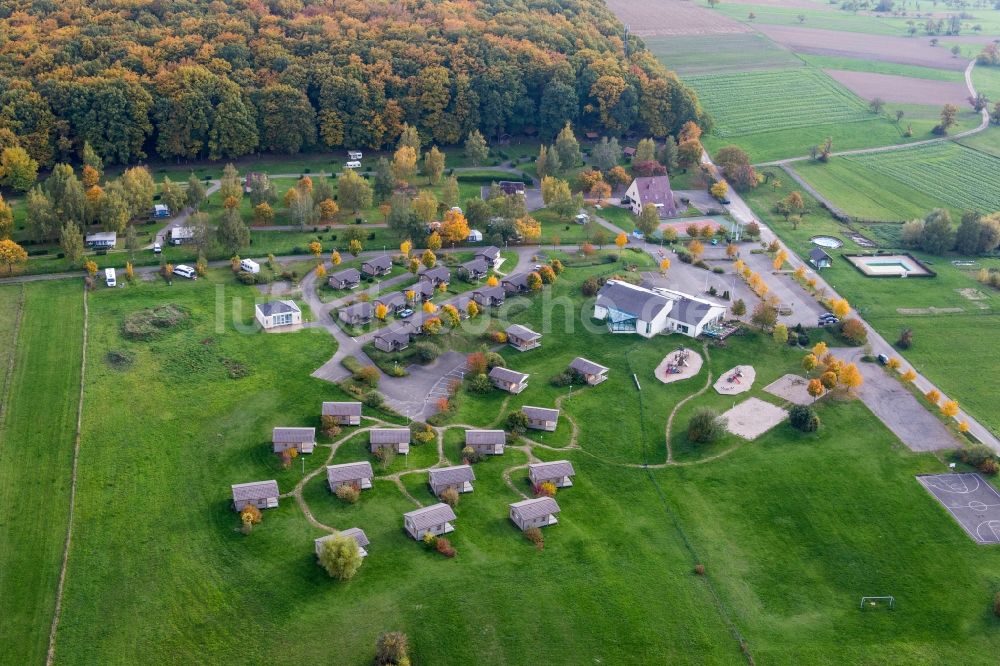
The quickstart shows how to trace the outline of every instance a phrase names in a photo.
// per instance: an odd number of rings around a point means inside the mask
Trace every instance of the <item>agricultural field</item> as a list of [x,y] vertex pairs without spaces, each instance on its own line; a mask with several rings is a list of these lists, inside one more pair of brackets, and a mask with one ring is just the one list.
[[945,69],[919,66],[859,58],[802,54],[797,56],[806,63],[816,68],[873,73],[932,80],[964,83],[964,73],[953,69]]
[[944,104],[965,105],[969,94],[964,81],[945,81],[885,74],[844,70],[826,69],[826,73],[839,83],[863,99],[871,100],[879,97],[889,103],[927,104],[944,105]]
[[985,153],[992,156],[1000,158],[1000,127],[992,126],[982,132],[958,140],[957,143],[976,151]]
[[44,663],[66,533],[73,452],[80,387],[83,328],[83,296],[80,281],[65,281],[0,287],[0,306],[8,317],[0,329],[0,384],[5,392],[0,397],[0,523],[0,594],[6,611],[0,614],[0,662],[7,664]]
[[644,39],[647,49],[669,68],[683,77],[712,74],[729,73],[735,71],[794,67],[802,65],[802,61],[794,54],[757,33],[745,33],[720,36],[690,36],[648,37]]
[[959,208],[989,213],[1000,209],[1000,159],[991,155],[974,151],[950,142],[890,152],[844,157],[848,162],[865,167],[917,190],[942,203]]
[[631,0],[607,0],[606,5],[619,19],[623,24],[630,26],[631,34],[644,38],[653,36],[708,35],[749,33],[753,30],[739,21],[728,18],[696,3],[683,0],[659,0],[648,3],[638,3]]
[[818,70],[801,68],[722,75],[690,77],[685,78],[696,90],[702,103],[715,120],[714,135],[723,138],[826,124],[864,121],[871,118],[865,103]]

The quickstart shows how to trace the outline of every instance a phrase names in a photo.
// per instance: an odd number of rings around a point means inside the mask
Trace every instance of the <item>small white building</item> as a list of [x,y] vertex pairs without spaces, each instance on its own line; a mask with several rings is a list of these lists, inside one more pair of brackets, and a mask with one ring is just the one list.
[[366,549],[370,543],[364,531],[359,528],[350,528],[337,533],[327,535],[314,539],[314,547],[316,556],[319,557],[324,543],[329,540],[339,535],[341,535],[353,538],[358,544],[359,553],[362,558],[367,557],[368,553]]
[[363,156],[362,151],[354,150],[348,150],[348,159],[352,161],[358,161],[362,160]]
[[509,514],[510,518],[518,528],[524,531],[532,527],[539,528],[551,525],[557,524],[558,520],[555,515],[560,512],[560,508],[554,499],[550,497],[539,497],[509,504]]
[[657,334],[675,332],[694,338],[702,334],[706,327],[720,322],[726,314],[726,307],[707,300],[663,288],[648,288],[617,280],[609,280],[599,291],[594,308],[594,317],[606,322],[610,331],[616,333],[637,333],[649,339]]
[[264,330],[288,326],[298,325],[302,323],[301,311],[293,300],[279,300],[256,305],[255,319]]
[[235,511],[239,512],[249,504],[261,509],[278,507],[280,494],[276,480],[261,481],[231,485],[232,497],[232,504]]
[[483,235],[481,231],[473,229],[471,229],[466,241],[470,242],[483,242]]
[[172,245],[178,245],[193,242],[195,238],[195,227],[173,227],[170,231],[170,236],[169,243]]
[[315,434],[315,428],[311,427],[274,427],[272,433],[272,444],[274,453],[281,453],[290,449],[295,449],[298,453],[303,454],[312,453],[314,449],[316,441]]
[[115,247],[117,240],[117,232],[97,232],[85,236],[85,245],[90,248],[99,249],[110,249]]
[[489,430],[471,429],[465,431],[465,446],[470,447],[478,453],[482,455],[503,455],[506,442],[506,434],[504,430]]
[[425,534],[440,535],[450,533],[455,529],[451,522],[457,519],[451,507],[443,502],[429,506],[421,508],[404,514],[404,529],[415,540],[422,540]]
[[453,489],[459,493],[473,492],[472,482],[476,479],[471,466],[467,464],[442,468],[436,468],[429,470],[429,484],[433,493],[439,497],[448,489]]
[[528,465],[530,482],[536,487],[545,482],[551,482],[558,488],[573,486],[572,477],[576,474],[571,462],[564,460],[550,462],[534,463]]

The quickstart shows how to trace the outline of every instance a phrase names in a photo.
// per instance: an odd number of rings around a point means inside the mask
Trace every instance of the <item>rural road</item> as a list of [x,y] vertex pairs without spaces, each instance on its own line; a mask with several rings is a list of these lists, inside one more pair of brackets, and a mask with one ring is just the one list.
[[[831,157],[852,156],[897,151],[949,141],[953,141],[973,135],[984,130],[989,126],[990,118],[988,110],[984,108],[980,111],[981,121],[977,127],[949,136],[945,136],[908,143],[869,148],[830,152]],[[785,167],[793,163],[813,159],[809,156],[800,156],[756,164],[755,167],[767,167],[772,166]],[[976,60],[971,60],[965,69],[964,73],[966,84],[970,97],[974,97],[978,95],[972,80],[972,72],[976,64]],[[787,167],[786,169],[799,183],[803,182]]]

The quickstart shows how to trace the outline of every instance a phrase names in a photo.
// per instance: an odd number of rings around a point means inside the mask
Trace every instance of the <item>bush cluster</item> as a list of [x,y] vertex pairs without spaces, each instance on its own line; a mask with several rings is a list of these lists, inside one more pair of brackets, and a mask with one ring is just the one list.
[[349,484],[342,484],[336,489],[335,494],[337,498],[349,504],[353,504],[357,502],[360,496],[360,490],[353,485]]
[[820,419],[811,406],[795,405],[789,410],[790,420],[790,424],[795,428],[804,432],[815,432],[820,427]]

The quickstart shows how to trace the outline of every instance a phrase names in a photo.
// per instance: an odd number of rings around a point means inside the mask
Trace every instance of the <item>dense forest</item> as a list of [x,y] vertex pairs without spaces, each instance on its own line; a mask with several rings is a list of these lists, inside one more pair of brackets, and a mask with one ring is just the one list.
[[0,0],[0,148],[20,144],[42,167],[77,158],[85,141],[108,163],[127,163],[153,156],[166,159],[227,158],[264,151],[292,153],[311,149],[380,148],[393,144],[405,122],[415,126],[427,143],[454,144],[476,127],[492,139],[504,134],[536,134],[549,140],[567,120],[583,130],[663,136],[675,132],[688,120],[703,120],[696,96],[631,38],[627,57],[621,24],[599,0],[95,0]]

